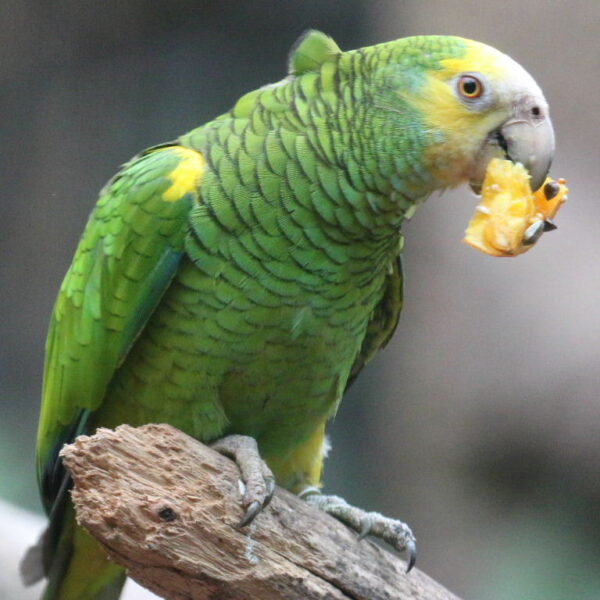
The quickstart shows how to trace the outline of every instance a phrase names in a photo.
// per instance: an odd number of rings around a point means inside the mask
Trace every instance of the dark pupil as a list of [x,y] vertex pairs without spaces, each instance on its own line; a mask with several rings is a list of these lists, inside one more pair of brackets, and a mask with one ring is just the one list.
[[468,79],[463,82],[463,90],[466,95],[472,95],[476,93],[478,88],[476,81],[472,79]]

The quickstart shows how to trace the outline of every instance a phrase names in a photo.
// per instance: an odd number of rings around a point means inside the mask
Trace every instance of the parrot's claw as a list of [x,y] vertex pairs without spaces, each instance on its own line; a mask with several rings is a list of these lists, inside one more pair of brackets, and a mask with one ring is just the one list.
[[237,525],[239,528],[248,526],[261,511],[268,505],[272,498],[275,490],[275,479],[272,472],[260,456],[255,439],[249,436],[231,435],[214,442],[211,447],[218,452],[233,459],[240,469],[243,492],[242,505],[245,510],[244,516]]
[[242,519],[238,522],[237,527],[242,528],[250,524],[263,508],[259,501],[253,501],[247,508],[245,513]]
[[269,505],[273,497],[276,487],[275,477],[271,476],[265,478],[265,482],[267,489],[267,494],[262,506],[264,508]]
[[371,535],[381,539],[400,551],[405,551],[407,558],[407,573],[412,569],[416,561],[416,539],[408,525],[398,520],[390,519],[379,513],[366,511],[348,504],[343,498],[331,495],[322,495],[317,488],[307,488],[298,495],[308,503],[328,513],[358,532],[358,538],[362,539],[367,535]]
[[406,573],[410,572],[415,565],[417,556],[417,551],[416,540],[411,540],[406,543],[405,549],[407,557],[407,562]]
[[237,525],[238,528],[242,528],[252,523],[255,517],[265,508],[269,505],[275,492],[276,486],[274,477],[270,476],[265,476],[264,481],[266,489],[266,494],[262,504],[257,500],[255,500],[246,508],[246,512],[241,520]]

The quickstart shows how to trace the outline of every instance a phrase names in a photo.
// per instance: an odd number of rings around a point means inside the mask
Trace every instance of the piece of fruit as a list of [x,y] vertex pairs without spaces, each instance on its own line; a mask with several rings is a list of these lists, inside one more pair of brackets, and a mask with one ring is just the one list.
[[482,190],[481,201],[469,223],[464,240],[468,244],[487,254],[498,257],[515,256],[529,250],[544,232],[557,229],[552,220],[563,202],[567,199],[568,188],[564,179],[554,180],[547,178],[544,184],[535,193],[530,189],[529,175],[523,165],[506,160],[492,159],[487,168]]

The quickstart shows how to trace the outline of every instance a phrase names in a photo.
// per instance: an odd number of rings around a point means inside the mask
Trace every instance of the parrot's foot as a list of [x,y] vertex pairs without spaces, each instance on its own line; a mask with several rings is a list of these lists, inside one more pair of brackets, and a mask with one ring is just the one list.
[[315,507],[333,516],[359,533],[359,540],[367,535],[371,535],[381,539],[399,551],[407,551],[407,573],[412,569],[416,561],[416,539],[408,525],[398,520],[390,519],[377,512],[369,512],[349,504],[342,498],[334,495],[323,495],[317,488],[311,487],[300,492],[299,497]]
[[269,503],[275,490],[275,479],[272,472],[260,456],[256,441],[253,437],[239,435],[230,435],[213,443],[211,447],[218,452],[234,460],[239,467],[244,488],[242,504],[246,512],[237,527],[244,527],[250,524],[254,519]]

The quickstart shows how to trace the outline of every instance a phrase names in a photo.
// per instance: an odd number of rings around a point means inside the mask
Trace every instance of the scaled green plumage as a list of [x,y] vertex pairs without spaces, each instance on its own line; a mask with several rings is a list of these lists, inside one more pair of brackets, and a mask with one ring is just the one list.
[[[49,331],[38,447],[40,481],[47,510],[64,505],[63,473],[56,455],[62,444],[99,426],[167,422],[206,442],[233,432],[253,436],[280,484],[295,491],[320,484],[325,423],[335,412],[348,383],[392,335],[402,304],[401,246],[400,224],[431,191],[452,184],[438,174],[430,150],[448,139],[450,130],[430,127],[417,102],[428,86],[428,72],[442,70],[442,60],[463,58],[470,49],[465,39],[441,37],[411,38],[343,54],[329,37],[313,31],[293,50],[288,78],[244,95],[230,111],[172,143],[152,148],[132,160],[107,184],[88,223],[56,303]],[[82,532],[74,554],[71,508],[55,510],[47,600],[92,600],[118,597],[119,571],[95,554],[93,542]],[[94,574],[83,573],[79,564],[94,557],[99,566]]]

